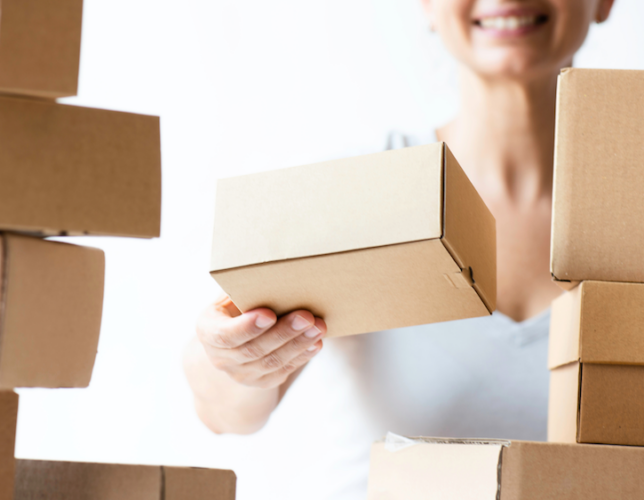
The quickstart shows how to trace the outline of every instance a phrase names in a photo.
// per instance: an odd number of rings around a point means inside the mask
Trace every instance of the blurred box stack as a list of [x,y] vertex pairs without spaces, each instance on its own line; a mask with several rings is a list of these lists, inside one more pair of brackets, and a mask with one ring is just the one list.
[[560,75],[558,88],[551,268],[553,278],[569,291],[554,302],[552,312],[549,361],[551,378],[548,440],[559,442],[644,446],[644,71],[594,70],[569,69]]
[[[160,498],[161,476],[166,478],[166,498],[199,498],[199,485],[221,483],[221,499],[234,499],[234,473],[158,467],[140,468],[47,462],[18,461],[17,470],[14,455],[18,402],[14,388],[80,388],[89,386],[97,351],[102,313],[105,269],[105,254],[99,249],[46,240],[46,236],[97,235],[149,238],[160,236],[161,188],[160,128],[158,117],[59,104],[54,99],[77,95],[83,6],[82,0],[2,0],[0,31],[0,500],[40,498]],[[124,481],[122,475],[151,477],[149,483]]]
[[439,498],[465,500],[527,500],[549,498],[582,498],[586,500],[644,498],[644,71],[592,70],[569,69],[562,71],[558,82],[551,259],[551,276],[567,291],[553,303],[549,347],[550,388],[548,444],[515,441],[388,437],[384,442],[373,445],[369,481],[369,500]]

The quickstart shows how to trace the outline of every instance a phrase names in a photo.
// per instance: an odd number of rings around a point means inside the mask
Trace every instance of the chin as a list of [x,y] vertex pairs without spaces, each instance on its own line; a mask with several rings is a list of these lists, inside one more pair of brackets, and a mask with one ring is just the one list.
[[480,54],[469,65],[475,72],[489,78],[508,79],[523,81],[552,75],[554,73],[558,72],[558,67],[555,68],[550,58],[544,57],[543,51],[518,50],[507,49],[503,50],[498,50],[488,54]]

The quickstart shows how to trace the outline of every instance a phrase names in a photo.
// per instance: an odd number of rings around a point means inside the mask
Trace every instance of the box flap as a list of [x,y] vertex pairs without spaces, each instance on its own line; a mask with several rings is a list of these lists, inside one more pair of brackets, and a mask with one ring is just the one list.
[[644,267],[642,263],[642,248],[644,244],[644,226],[641,222],[641,215],[644,211],[644,171],[642,167],[644,159],[644,71],[569,69],[563,71],[559,77],[557,100],[553,218],[551,248],[551,271],[555,279],[573,281],[588,279],[625,282],[644,282]]
[[443,242],[450,253],[461,269],[470,269],[471,284],[484,302],[489,311],[493,312],[496,308],[496,224],[493,216],[447,146],[445,144],[445,194]]
[[14,471],[14,456],[19,396],[15,393],[11,391],[0,391],[0,500],[13,500]]
[[441,143],[389,151],[369,155],[225,179],[218,181],[211,271],[221,270],[256,264],[313,256],[442,237],[443,147]]
[[504,444],[498,441],[472,440],[455,440],[441,439],[433,440],[425,438],[425,441],[394,451],[388,451],[384,443],[376,443],[372,447],[367,500],[424,500],[431,498],[450,500],[497,500],[499,461]]
[[0,22],[0,88],[3,92],[53,98],[77,95],[82,23],[83,0],[2,0]]
[[504,448],[502,453],[501,500],[519,500],[569,499],[580,500],[637,499],[644,498],[644,482],[642,478],[644,467],[644,448],[632,447],[545,443],[512,441],[512,445]]
[[0,235],[3,251],[3,280],[2,315],[0,323],[0,387],[86,387],[90,381],[97,349],[102,315],[105,261],[103,250],[9,234]]
[[234,471],[200,468],[163,467],[164,487],[164,495],[162,500],[235,500],[236,490],[236,477]]
[[163,500],[161,484],[162,485],[161,468],[157,466],[144,466],[54,461],[28,460],[16,459],[15,493],[14,500],[134,500]]
[[578,434],[579,410],[579,404],[581,385],[581,366],[580,362],[576,362],[558,367],[550,372],[550,382],[548,416],[548,442],[576,443]]

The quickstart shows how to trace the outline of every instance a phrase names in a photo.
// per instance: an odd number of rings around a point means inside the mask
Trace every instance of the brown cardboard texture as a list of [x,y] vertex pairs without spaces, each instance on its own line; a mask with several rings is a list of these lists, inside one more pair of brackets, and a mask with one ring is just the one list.
[[551,272],[554,279],[564,282],[590,280],[625,282],[644,282],[644,266],[642,262],[644,242],[644,226],[640,218],[644,210],[644,141],[641,134],[644,129],[644,71],[572,69],[565,69],[558,78],[553,214],[551,248]]
[[272,308],[278,315],[300,308],[309,310],[326,321],[330,337],[487,315],[496,308],[496,248],[494,219],[447,147],[440,143],[220,180],[217,186],[217,194],[211,274],[243,312],[261,306]]
[[1,0],[0,5],[0,92],[50,98],[73,96],[77,94],[81,38],[83,0]]
[[633,445],[644,446],[644,336],[642,332],[644,321],[644,284],[585,281],[578,287],[555,300],[552,307],[550,338],[549,366],[551,370],[548,435],[549,441]]
[[10,391],[0,391],[0,500],[13,500],[14,471],[14,455],[16,432],[18,405],[18,395]]
[[644,448],[561,444],[517,441],[426,439],[421,442],[390,452],[383,443],[375,443],[372,449],[367,500],[423,500],[433,498],[444,500],[532,500],[555,499],[578,500],[603,500],[610,498],[629,500],[644,498]]
[[64,105],[49,101],[7,97],[0,97],[0,229],[53,235],[62,234],[83,234],[146,237],[160,236],[161,174],[159,117]]
[[87,387],[90,381],[97,349],[102,315],[105,262],[103,252],[98,249],[50,241],[24,236],[0,233],[0,274],[2,286],[0,293],[0,388],[29,387],[59,388],[64,387]]
[[15,500],[209,500],[235,500],[236,478],[234,472],[226,470],[154,466],[107,464],[26,460],[16,460]]

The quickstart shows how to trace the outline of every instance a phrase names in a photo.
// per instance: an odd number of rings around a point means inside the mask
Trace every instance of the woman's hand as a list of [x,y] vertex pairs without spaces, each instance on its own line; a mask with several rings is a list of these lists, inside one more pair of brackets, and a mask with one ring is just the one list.
[[302,367],[322,349],[322,338],[326,332],[326,326],[323,320],[304,310],[294,311],[278,319],[273,311],[265,308],[257,309],[241,314],[228,296],[223,296],[200,315],[197,326],[197,336],[204,348],[209,361],[214,367],[230,376],[235,382],[250,387],[265,389],[277,388],[286,382],[289,376]]

